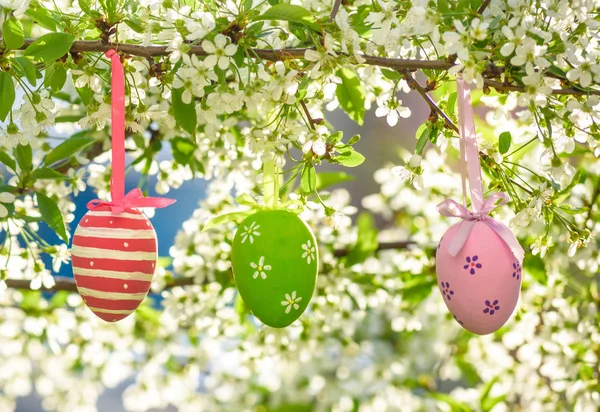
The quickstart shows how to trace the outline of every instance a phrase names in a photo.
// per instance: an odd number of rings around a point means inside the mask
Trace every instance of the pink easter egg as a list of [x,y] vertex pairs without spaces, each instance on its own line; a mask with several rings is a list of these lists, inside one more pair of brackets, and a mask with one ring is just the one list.
[[436,255],[436,269],[438,284],[445,303],[451,313],[460,325],[471,332],[482,335],[494,332],[503,326],[512,314],[518,301],[522,278],[522,262],[518,261],[501,237],[483,222],[476,222],[466,242],[458,254],[454,257],[449,254],[448,248],[461,223],[458,223],[449,228],[439,243]]

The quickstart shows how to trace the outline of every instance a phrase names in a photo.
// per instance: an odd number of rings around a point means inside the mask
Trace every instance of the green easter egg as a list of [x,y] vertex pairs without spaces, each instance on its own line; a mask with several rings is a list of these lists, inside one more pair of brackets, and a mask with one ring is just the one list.
[[240,225],[235,236],[232,251],[232,265],[235,281],[241,297],[253,314],[265,324],[277,328],[286,327],[299,318],[306,308],[312,296],[315,287],[318,269],[318,251],[315,237],[306,223],[293,213],[283,210],[270,210],[258,212],[246,218]]

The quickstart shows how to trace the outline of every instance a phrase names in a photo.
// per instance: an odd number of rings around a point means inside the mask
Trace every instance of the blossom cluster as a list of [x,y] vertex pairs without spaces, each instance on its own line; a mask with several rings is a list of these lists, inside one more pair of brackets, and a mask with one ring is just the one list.
[[[0,262],[0,410],[14,410],[16,399],[37,392],[45,410],[93,411],[103,390],[127,384],[122,403],[130,411],[172,406],[182,410],[312,409],[341,411],[424,410],[455,408],[470,410],[597,410],[600,330],[598,224],[600,174],[598,1],[491,0],[482,12],[472,9],[474,1],[387,0],[344,2],[330,22],[331,0],[185,2],[142,0],[135,2],[0,0],[5,15],[3,52],[0,138],[3,185],[0,189],[0,225],[3,232]],[[108,326],[92,316],[76,293],[42,294],[39,289],[53,287],[56,272],[71,259],[66,243],[52,244],[37,235],[41,221],[63,221],[67,232],[74,218],[74,197],[90,187],[103,199],[110,193],[110,67],[102,52],[61,50],[61,41],[42,49],[18,44],[19,25],[28,39],[58,34],[65,40],[121,45],[126,81],[126,147],[130,167],[143,174],[142,188],[164,194],[195,178],[210,181],[205,198],[179,231],[170,250],[172,267],[158,269],[152,287],[153,297],[123,322]],[[490,191],[506,191],[513,200],[494,217],[510,225],[528,253],[521,272],[524,286],[520,305],[509,324],[495,335],[477,337],[461,330],[445,310],[434,274],[434,248],[449,224],[434,208],[441,200],[461,197],[461,180],[453,167],[457,159],[455,75],[473,84],[484,178]],[[267,328],[252,316],[234,289],[230,261],[235,222],[203,231],[211,217],[241,209],[233,200],[243,192],[258,196],[261,164],[270,161],[287,173],[282,195],[304,207],[300,216],[311,225],[318,239],[320,274],[313,300],[302,318],[284,331]],[[306,171],[326,163],[354,167],[363,160],[352,147],[359,137],[345,138],[333,131],[326,114],[339,109],[360,125],[369,109],[391,127],[402,127],[402,120],[415,114],[403,102],[416,83],[435,101],[434,110],[417,132],[414,151],[404,151],[396,165],[384,165],[373,175],[380,191],[358,200],[335,186],[310,192],[302,188]],[[411,241],[407,249],[354,252],[364,226],[356,227],[358,204],[381,223],[378,242]],[[28,280],[31,290],[8,289],[6,279]],[[398,68],[411,61],[426,70],[418,74]],[[55,207],[52,220],[39,202],[47,197]],[[178,278],[191,279],[191,285],[171,287]]]

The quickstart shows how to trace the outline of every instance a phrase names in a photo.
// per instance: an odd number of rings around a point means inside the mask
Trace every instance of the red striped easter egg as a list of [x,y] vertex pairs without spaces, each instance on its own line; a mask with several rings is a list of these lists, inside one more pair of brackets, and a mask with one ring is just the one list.
[[77,288],[87,306],[99,317],[108,322],[114,322],[125,318],[137,308],[146,296],[149,290],[157,262],[157,238],[154,228],[146,216],[141,212],[131,209],[118,214],[113,214],[108,207],[99,207],[88,212],[82,219],[74,234],[72,245],[72,265]]

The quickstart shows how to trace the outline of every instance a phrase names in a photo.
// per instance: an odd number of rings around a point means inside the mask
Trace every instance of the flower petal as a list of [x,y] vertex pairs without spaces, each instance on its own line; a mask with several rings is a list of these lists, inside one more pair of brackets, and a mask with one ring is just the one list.
[[216,50],[214,43],[208,40],[204,40],[202,43],[202,48],[208,53],[213,54],[217,51]]
[[208,69],[209,68],[213,68],[217,63],[217,58],[216,56],[211,54],[212,55],[207,56],[204,62]]
[[224,56],[221,56],[218,61],[218,65],[222,70],[226,70],[229,66],[230,62],[228,57]]
[[224,49],[227,43],[227,38],[222,34],[217,34],[215,37],[214,42],[217,48],[222,49]]
[[15,197],[12,193],[6,192],[1,192],[0,195],[0,202],[5,203],[10,203],[14,202],[16,198]]
[[237,46],[233,44],[230,44],[225,47],[224,51],[227,56],[232,56],[236,53],[237,49]]

